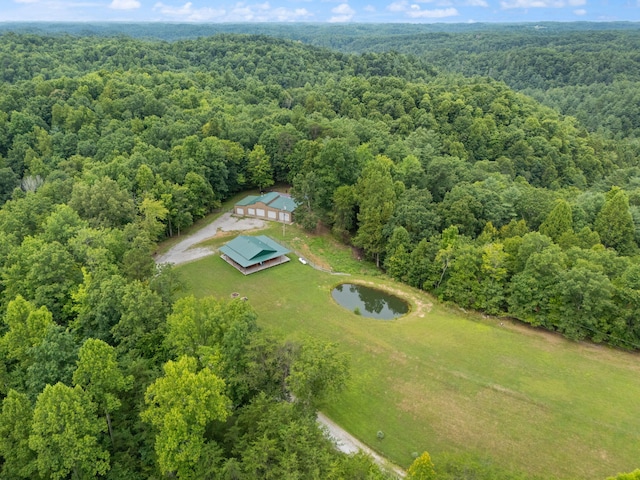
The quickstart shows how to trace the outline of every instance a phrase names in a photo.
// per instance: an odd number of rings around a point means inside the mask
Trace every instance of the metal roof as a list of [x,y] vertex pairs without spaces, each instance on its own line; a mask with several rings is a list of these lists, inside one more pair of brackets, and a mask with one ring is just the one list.
[[273,259],[291,252],[267,236],[262,235],[254,237],[241,235],[233,239],[219,249],[219,250],[244,268]]
[[290,212],[294,211],[297,206],[296,202],[292,198],[285,196],[281,195],[269,204],[270,207],[281,210],[285,210]]
[[250,195],[246,197],[235,204],[241,206],[254,204],[260,202],[268,204],[277,198],[280,195],[276,192],[269,192],[258,196],[254,195]]
[[291,197],[287,195],[276,192],[269,192],[260,196],[250,195],[237,202],[235,205],[240,206],[246,206],[255,204],[260,202],[275,209],[281,210],[285,210],[290,212],[294,211],[297,206],[296,202]]

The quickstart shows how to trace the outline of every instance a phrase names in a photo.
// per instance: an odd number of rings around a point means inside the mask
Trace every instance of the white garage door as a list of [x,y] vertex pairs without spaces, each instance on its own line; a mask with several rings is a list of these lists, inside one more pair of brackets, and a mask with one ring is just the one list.
[[237,207],[237,214],[242,215],[244,215],[244,208],[241,208]]
[[279,219],[280,221],[289,222],[290,216],[290,214],[285,212],[280,212],[279,215]]
[[257,216],[260,216],[264,217],[265,215],[265,210],[263,209],[257,209]]
[[253,208],[248,208],[248,214],[251,215],[256,215],[255,209]]
[[273,219],[275,220],[276,218],[276,212],[272,211],[268,211],[267,214],[268,214],[268,218]]

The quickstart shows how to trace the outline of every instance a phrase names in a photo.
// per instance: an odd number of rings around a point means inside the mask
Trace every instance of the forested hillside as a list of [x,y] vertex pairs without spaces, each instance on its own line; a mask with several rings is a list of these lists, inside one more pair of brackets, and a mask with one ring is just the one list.
[[[180,288],[170,268],[157,269],[151,256],[159,239],[178,234],[238,191],[284,182],[299,202],[297,221],[312,230],[322,221],[343,241],[357,246],[392,277],[465,307],[514,317],[577,339],[589,339],[631,349],[640,348],[640,268],[637,260],[640,231],[640,167],[630,146],[588,132],[582,125],[492,79],[438,73],[426,60],[395,53],[345,54],[261,36],[227,35],[172,42],[111,38],[6,34],[0,36],[0,308],[4,321],[1,330],[0,392],[5,399],[0,417],[0,450],[5,478],[89,478],[97,474],[113,478],[153,478],[165,473],[185,478],[358,478],[378,478],[384,475],[365,458],[340,456],[320,436],[311,415],[318,403],[344,383],[345,363],[332,347],[317,344],[281,345],[261,334],[248,304],[188,298],[175,302]],[[305,371],[321,361],[329,373],[319,382]],[[206,415],[184,398],[210,405]],[[299,402],[282,403],[292,392]]]
[[349,53],[384,52],[395,51],[416,56],[441,72],[493,78],[529,95],[565,114],[574,116],[587,128],[615,138],[638,138],[640,131],[638,104],[640,88],[640,32],[636,23],[543,23],[537,24],[492,25],[446,25],[360,26],[356,29],[342,26],[318,27],[281,35],[315,45],[328,47]]
[[72,33],[76,35],[122,35],[171,41],[227,33],[255,33],[302,42],[347,53],[368,53],[399,52],[412,55],[441,72],[487,77],[503,81],[512,88],[527,94],[567,115],[574,116],[588,129],[613,138],[638,138],[640,132],[638,107],[640,32],[637,24],[624,22],[584,22],[564,23],[544,22],[539,24],[395,24],[373,25],[366,24],[334,25],[313,24],[291,25],[257,24],[205,24],[201,25],[157,24],[0,24],[0,32],[10,30],[32,33]]
[[395,51],[414,54],[442,72],[458,73],[468,76],[481,76],[503,81],[513,88],[529,95],[565,114],[574,116],[586,127],[615,138],[638,137],[640,133],[638,98],[640,90],[640,32],[636,29],[619,29],[620,24],[612,24],[609,30],[602,28],[586,31],[574,30],[549,24],[542,26],[528,25],[510,29],[504,27],[493,30],[486,28],[466,32],[426,33],[389,36],[385,38],[372,35],[364,38],[355,38],[339,46],[342,51]]

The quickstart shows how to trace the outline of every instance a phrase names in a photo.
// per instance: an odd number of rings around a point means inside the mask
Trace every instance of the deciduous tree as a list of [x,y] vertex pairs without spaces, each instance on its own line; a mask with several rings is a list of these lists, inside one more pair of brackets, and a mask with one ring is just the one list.
[[363,248],[367,254],[374,258],[377,266],[380,266],[381,255],[384,251],[386,240],[383,229],[394,211],[397,195],[391,173],[392,163],[390,159],[380,155],[366,165],[356,187],[360,208],[358,215],[358,231],[353,240],[354,244]]
[[197,371],[197,359],[187,356],[182,356],[176,361],[169,361],[163,366],[164,376],[159,378],[147,388],[145,395],[146,409],[140,414],[143,420],[153,425],[157,430],[155,449],[159,466],[163,474],[171,474],[185,479],[194,478],[195,469],[200,459],[205,443],[204,433],[207,426],[213,420],[225,420],[228,415],[228,400],[224,395],[224,381],[217,376],[207,367]]
[[22,296],[18,295],[15,299],[9,302],[4,320],[8,330],[0,340],[0,344],[8,357],[16,360],[20,362],[26,362],[29,358],[31,349],[35,346],[39,345],[44,339],[50,327],[54,325],[51,313],[44,306],[37,309],[29,302],[25,300]]
[[72,376],[76,366],[78,347],[75,336],[69,330],[57,325],[52,325],[41,343],[30,350],[31,363],[26,372],[26,391],[33,402],[47,385],[53,385],[59,382],[68,385],[72,385]]
[[435,480],[437,477],[435,470],[434,465],[428,452],[425,452],[415,459],[407,471],[407,480]]
[[262,145],[256,144],[248,156],[248,164],[247,169],[252,183],[258,187],[262,191],[274,184],[273,175],[273,168],[271,164],[270,159]]
[[67,478],[89,478],[105,474],[109,468],[109,453],[100,446],[98,437],[105,429],[105,425],[96,415],[96,406],[79,386],[72,388],[58,382],[55,386],[47,385],[44,390],[38,397],[33,414],[32,433],[29,439],[29,447],[37,453],[36,461],[38,470],[43,477],[49,477],[55,480]]
[[3,459],[0,476],[4,478],[18,478],[31,479],[36,477],[37,468],[34,451],[29,448],[29,442],[33,413],[33,408],[28,396],[11,389],[2,402],[2,411],[0,415],[0,455]]
[[125,376],[122,372],[117,362],[115,349],[102,340],[89,338],[85,341],[78,353],[77,367],[73,375],[73,383],[82,387],[101,412],[105,415],[111,440],[113,443],[113,432],[111,420],[111,413],[120,407],[121,402],[118,397],[121,392],[130,389],[134,378]]
[[344,354],[340,353],[336,344],[319,342],[314,340],[307,340],[301,347],[291,367],[290,373],[286,380],[290,390],[304,407],[312,410],[334,394],[339,392],[344,388],[349,377],[348,363]]

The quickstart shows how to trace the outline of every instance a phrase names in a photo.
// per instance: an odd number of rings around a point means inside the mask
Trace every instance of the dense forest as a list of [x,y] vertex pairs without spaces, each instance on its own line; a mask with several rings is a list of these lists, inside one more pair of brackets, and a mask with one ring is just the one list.
[[[229,34],[194,39],[146,40],[120,36],[75,36],[9,32],[0,36],[0,236],[0,395],[4,398],[0,418],[1,478],[161,478],[388,478],[367,457],[339,455],[315,426],[314,409],[344,385],[349,370],[334,346],[311,341],[285,345],[261,332],[248,303],[181,297],[180,282],[170,267],[156,267],[152,256],[157,241],[178,234],[238,191],[286,183],[299,203],[295,221],[312,231],[323,224],[342,240],[359,248],[389,276],[466,308],[513,317],[578,340],[586,339],[628,349],[640,349],[640,268],[637,257],[640,240],[640,170],[632,125],[618,136],[615,124],[586,125],[508,87],[519,77],[469,76],[465,65],[447,72],[430,56],[392,52],[342,53],[273,37]],[[517,89],[541,89],[549,101],[562,88],[584,89],[584,106],[597,75],[587,87],[569,75],[561,84],[532,80]],[[562,60],[551,69],[569,66],[589,37],[577,31],[576,50],[555,50]],[[492,55],[499,46],[488,42],[478,52],[474,69]],[[613,73],[603,82],[636,82],[630,66],[625,80]],[[633,46],[634,34],[621,30],[617,35]],[[631,47],[620,51],[620,61],[638,52]],[[466,478],[442,469],[439,478]],[[463,41],[447,32],[442,43]],[[630,101],[616,97],[620,107],[634,108]],[[592,47],[596,55],[602,43],[595,36]]]
[[420,59],[439,72],[488,77],[504,82],[512,88],[527,94],[567,115],[575,116],[587,129],[612,138],[633,138],[636,151],[638,147],[635,141],[640,134],[638,103],[640,73],[639,68],[640,32],[636,23],[622,22],[581,22],[565,23],[544,22],[537,24],[437,24],[333,25],[305,24],[301,25],[247,24],[164,25],[98,24],[4,24],[0,23],[0,31],[16,31],[26,33],[71,33],[75,35],[125,36],[172,41],[228,33],[252,33],[298,41],[347,53],[371,53],[400,52]]

